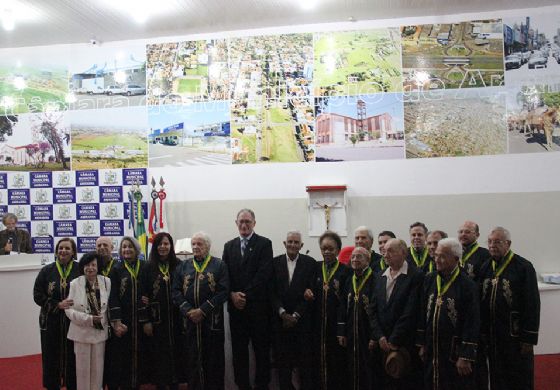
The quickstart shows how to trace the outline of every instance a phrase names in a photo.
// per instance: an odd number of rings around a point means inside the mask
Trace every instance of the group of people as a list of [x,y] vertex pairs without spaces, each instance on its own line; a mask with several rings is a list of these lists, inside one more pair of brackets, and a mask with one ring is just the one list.
[[[113,243],[107,236],[97,239],[97,251],[84,255],[77,264],[75,242],[67,237],[56,244],[56,261],[41,269],[34,286],[34,300],[41,308],[40,320],[44,386],[48,389],[136,389],[143,383],[154,383],[158,389],[177,389],[179,383],[188,383],[190,389],[224,389],[225,359],[225,333],[223,304],[227,302],[235,384],[241,390],[269,388],[272,367],[277,369],[280,389],[295,389],[294,378],[300,389],[507,389],[533,389],[533,346],[537,344],[540,306],[536,275],[531,263],[512,251],[509,230],[498,226],[490,231],[487,250],[479,244],[479,225],[468,220],[458,229],[457,238],[448,238],[444,231],[429,231],[421,221],[410,225],[410,247],[387,229],[378,234],[379,254],[373,250],[374,234],[364,225],[355,230],[355,246],[349,249],[349,263],[342,261],[342,240],[335,232],[325,231],[318,240],[322,262],[302,253],[302,233],[289,230],[284,241],[286,252],[274,257],[271,240],[254,232],[256,221],[254,211],[242,208],[235,217],[239,235],[225,244],[221,260],[210,255],[211,239],[204,231],[193,234],[191,241],[193,256],[182,262],[175,255],[172,237],[167,233],[156,234],[147,262],[139,260],[140,248],[136,240],[126,236],[120,242],[118,259],[112,259]],[[255,356],[255,376],[250,378],[249,359],[250,344]]]

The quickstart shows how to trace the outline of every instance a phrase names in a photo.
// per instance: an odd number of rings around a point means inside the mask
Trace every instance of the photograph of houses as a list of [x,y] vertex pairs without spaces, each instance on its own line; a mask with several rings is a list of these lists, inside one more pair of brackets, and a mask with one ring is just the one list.
[[314,40],[314,87],[316,96],[364,95],[379,92],[397,92],[402,90],[401,46],[398,28],[383,29],[341,32],[316,33]]
[[48,113],[11,115],[0,115],[0,171],[46,171],[67,170],[71,169],[70,158],[70,128],[68,124],[68,118],[65,112],[52,112]]
[[230,40],[231,119],[232,153],[233,163],[278,162],[302,162],[314,160],[314,116],[313,99],[311,95],[311,83],[313,79],[313,34],[290,34],[269,36],[235,38]]
[[470,156],[496,154],[503,154],[507,152],[507,135],[505,117],[506,112],[505,103],[505,97],[502,89],[498,87],[490,88],[466,89],[459,92],[455,90],[440,91],[436,94],[425,95],[414,101],[405,102],[404,108],[406,152],[407,158],[435,157]]

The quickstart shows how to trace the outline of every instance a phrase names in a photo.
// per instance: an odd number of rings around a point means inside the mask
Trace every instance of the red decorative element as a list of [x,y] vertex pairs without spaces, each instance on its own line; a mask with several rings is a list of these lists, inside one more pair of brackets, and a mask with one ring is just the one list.
[[348,186],[344,185],[319,185],[317,186],[306,186],[306,192],[336,191],[346,191]]

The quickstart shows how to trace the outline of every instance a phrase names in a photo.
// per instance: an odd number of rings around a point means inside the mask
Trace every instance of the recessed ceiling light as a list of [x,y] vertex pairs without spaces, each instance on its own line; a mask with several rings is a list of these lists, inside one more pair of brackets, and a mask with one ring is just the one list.
[[7,31],[11,31],[14,30],[15,26],[15,20],[14,15],[12,9],[4,9],[1,11],[2,15],[1,17],[2,21],[2,25],[3,29]]

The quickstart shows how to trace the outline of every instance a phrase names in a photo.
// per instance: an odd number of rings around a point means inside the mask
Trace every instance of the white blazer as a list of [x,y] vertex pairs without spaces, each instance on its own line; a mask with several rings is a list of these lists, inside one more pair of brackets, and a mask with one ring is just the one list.
[[86,293],[86,279],[84,275],[71,281],[68,298],[73,300],[73,306],[65,310],[66,316],[71,320],[68,333],[67,338],[71,340],[83,343],[94,344],[107,340],[108,336],[108,300],[110,292],[111,282],[109,278],[97,274],[98,285],[100,290],[101,315],[103,316],[102,324],[104,329],[97,329],[93,327],[93,317],[90,313]]

